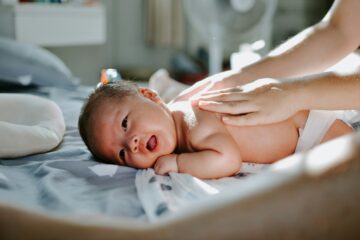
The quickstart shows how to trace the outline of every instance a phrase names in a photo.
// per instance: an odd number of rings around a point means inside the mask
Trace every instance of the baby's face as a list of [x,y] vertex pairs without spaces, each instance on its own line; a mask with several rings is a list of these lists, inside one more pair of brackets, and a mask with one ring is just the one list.
[[98,154],[115,163],[137,168],[148,168],[153,166],[158,157],[172,153],[176,146],[176,133],[175,124],[170,111],[163,105],[159,101],[159,99],[155,100],[150,97],[136,96],[128,96],[120,103],[108,101],[102,105],[96,116],[92,121],[94,126],[93,147],[95,144],[95,150]]

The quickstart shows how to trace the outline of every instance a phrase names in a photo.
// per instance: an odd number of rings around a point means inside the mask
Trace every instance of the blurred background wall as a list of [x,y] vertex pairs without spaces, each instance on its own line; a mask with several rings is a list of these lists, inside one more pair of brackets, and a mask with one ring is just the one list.
[[[103,0],[99,2],[106,8],[106,43],[96,45],[87,45],[46,47],[62,59],[83,84],[94,85],[98,81],[99,73],[102,68],[117,68],[124,77],[136,80],[147,80],[150,75],[159,68],[166,68],[171,72],[174,67],[174,62],[183,60],[179,55],[186,58],[182,63],[198,64],[203,72],[207,72],[208,43],[186,16],[176,16],[179,20],[183,19],[183,23],[176,27],[183,29],[179,37],[169,44],[159,44],[148,34],[149,24],[149,15],[155,15],[151,18],[155,21],[157,14],[167,14],[171,17],[178,13],[177,9],[182,7],[181,0],[179,5],[163,7],[162,11],[157,12],[153,9],[156,4],[165,5],[159,0],[155,0],[151,4],[151,0]],[[320,20],[332,4],[333,0],[278,0],[276,7],[272,25],[271,48],[277,45],[304,28]],[[225,52],[223,58],[224,68],[227,68],[229,55]],[[175,23],[166,23],[161,27],[172,29]],[[226,51],[237,51],[238,47],[234,48]],[[153,28],[157,24],[152,22]]]

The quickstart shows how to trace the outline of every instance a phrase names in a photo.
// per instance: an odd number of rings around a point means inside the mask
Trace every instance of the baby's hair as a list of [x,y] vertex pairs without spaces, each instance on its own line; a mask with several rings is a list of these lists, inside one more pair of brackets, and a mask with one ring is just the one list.
[[123,99],[129,96],[134,96],[138,95],[138,87],[135,83],[128,81],[121,80],[117,82],[105,84],[98,87],[93,91],[85,101],[83,106],[81,110],[78,122],[78,127],[80,135],[84,142],[87,147],[97,160],[104,161],[103,157],[98,155],[94,149],[94,146],[89,142],[92,137],[92,129],[90,120],[92,115],[96,113],[100,107],[110,101],[116,101],[120,103]]

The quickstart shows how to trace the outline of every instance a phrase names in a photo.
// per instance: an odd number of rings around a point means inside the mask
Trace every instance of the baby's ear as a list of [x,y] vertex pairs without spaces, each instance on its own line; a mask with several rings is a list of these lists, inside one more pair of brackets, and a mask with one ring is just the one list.
[[144,96],[144,97],[149,99],[157,103],[158,103],[162,102],[161,98],[159,96],[155,91],[148,88],[141,87],[140,86],[138,90],[140,94]]

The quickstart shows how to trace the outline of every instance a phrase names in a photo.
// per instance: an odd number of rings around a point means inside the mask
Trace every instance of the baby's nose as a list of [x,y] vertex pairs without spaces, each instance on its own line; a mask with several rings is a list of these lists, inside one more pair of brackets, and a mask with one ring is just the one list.
[[137,136],[136,136],[132,137],[132,138],[129,145],[130,150],[135,153],[139,151],[139,137]]

